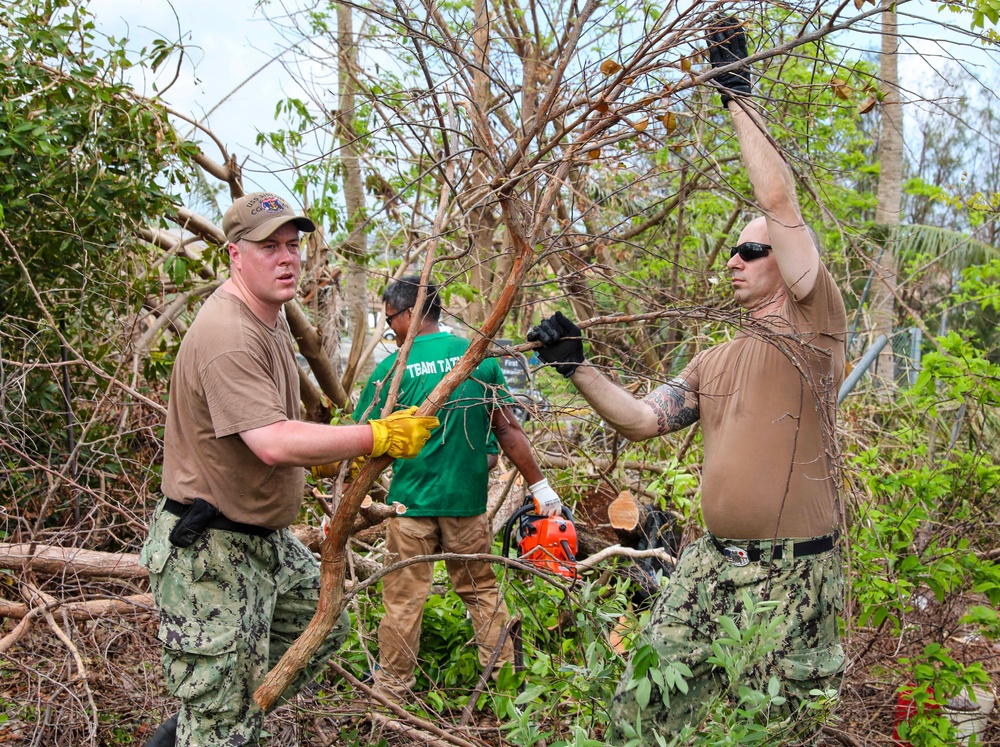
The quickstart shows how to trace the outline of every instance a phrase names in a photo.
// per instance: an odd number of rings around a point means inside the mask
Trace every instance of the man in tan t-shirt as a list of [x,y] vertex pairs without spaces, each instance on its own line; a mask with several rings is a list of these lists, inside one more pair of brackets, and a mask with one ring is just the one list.
[[[775,675],[782,684],[788,712],[802,708],[812,689],[837,690],[845,658],[836,630],[843,588],[843,565],[836,543],[839,517],[833,456],[836,397],[845,369],[846,314],[843,300],[801,215],[790,170],[766,134],[750,99],[750,73],[747,65],[714,78],[735,128],[745,166],[763,215],[745,226],[728,262],[736,302],[748,312],[748,322],[732,341],[703,351],[674,379],[638,400],[585,362],[579,328],[559,313],[533,329],[527,339],[543,342],[538,354],[572,382],[609,425],[631,440],[649,439],[700,422],[703,434],[702,511],[708,535],[686,546],[672,578],[651,611],[647,640],[659,656],[660,668],[680,664],[690,670],[686,692],[668,689],[669,708],[656,688],[643,709],[636,701],[637,686],[631,664],[620,683],[613,706],[608,740],[616,744],[638,736],[646,744],[652,732],[668,740],[686,725],[698,722],[707,707],[732,685],[750,685],[765,692],[768,679]],[[781,616],[776,647],[737,683],[726,682],[721,671],[708,663],[722,615],[740,621],[745,596],[778,603],[770,618]],[[747,57],[746,40],[735,19],[722,19],[708,40],[712,66],[720,68]],[[805,710],[791,720],[805,740],[815,738],[816,725]]]
[[[299,384],[289,328],[281,312],[284,304],[295,297],[301,266],[299,232],[316,230],[312,220],[297,215],[283,198],[264,192],[239,197],[224,215],[223,226],[228,242],[230,278],[207,300],[182,341],[172,372],[164,440],[163,499],[156,510],[141,555],[160,614],[160,632],[166,688],[181,701],[179,714],[165,722],[147,742],[147,747],[257,744],[264,715],[251,696],[266,674],[309,623],[316,610],[320,583],[319,563],[288,529],[298,514],[304,491],[304,467],[367,455],[413,458],[423,446],[438,418],[413,417],[413,408],[361,426],[333,426],[299,421]],[[312,661],[320,664],[345,641],[349,630],[346,612],[333,632]],[[311,677],[308,668],[291,687],[291,692]]]

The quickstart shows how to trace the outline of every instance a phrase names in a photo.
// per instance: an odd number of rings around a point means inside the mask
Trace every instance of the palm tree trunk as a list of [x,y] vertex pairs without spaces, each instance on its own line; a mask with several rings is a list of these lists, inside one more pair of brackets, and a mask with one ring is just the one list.
[[[897,19],[893,2],[883,0],[882,29],[880,62],[883,98],[879,154],[880,172],[877,198],[876,221],[876,238],[884,249],[875,267],[879,281],[874,285],[871,306],[872,340],[885,333],[892,340],[897,263],[892,242],[893,228],[900,223],[903,155],[903,115],[898,83],[898,46]],[[893,348],[889,343],[879,356],[875,369],[876,389],[882,399],[889,399],[895,387],[895,378]]]
[[345,204],[347,212],[348,237],[342,250],[345,262],[344,287],[353,343],[343,381],[344,389],[349,392],[363,372],[358,370],[360,355],[365,346],[368,324],[367,276],[365,270],[367,259],[367,238],[363,228],[366,217],[366,209],[361,166],[360,147],[355,126],[355,105],[357,58],[357,45],[353,34],[351,6],[340,2],[337,6],[337,31],[339,94],[339,108],[337,112],[336,130],[341,143],[341,158]]

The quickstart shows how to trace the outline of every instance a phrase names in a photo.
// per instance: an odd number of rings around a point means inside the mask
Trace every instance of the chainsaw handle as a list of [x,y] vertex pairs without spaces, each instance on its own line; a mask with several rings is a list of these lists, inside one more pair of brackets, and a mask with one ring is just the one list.
[[571,562],[575,563],[576,559],[575,555],[572,551],[569,544],[566,540],[560,540],[560,544],[566,556]]
[[[502,547],[502,557],[509,557],[510,541],[511,533],[514,525],[517,520],[527,514],[531,514],[535,507],[532,499],[517,509],[506,522],[504,528]],[[574,516],[568,507],[563,504],[561,507],[561,513],[563,517],[571,523],[575,523]],[[545,517],[535,514],[540,519]]]
[[502,547],[502,557],[509,557],[510,541],[511,534],[515,521],[526,514],[531,512],[534,508],[533,502],[531,503],[526,503],[519,508],[505,523]]

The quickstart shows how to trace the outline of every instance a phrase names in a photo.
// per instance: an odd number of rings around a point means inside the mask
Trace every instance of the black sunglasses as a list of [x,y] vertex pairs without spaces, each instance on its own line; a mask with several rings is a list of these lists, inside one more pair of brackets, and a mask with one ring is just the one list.
[[755,242],[745,242],[731,248],[730,259],[738,253],[744,262],[749,262],[767,256],[772,249],[771,245]]
[[392,320],[403,313],[410,310],[410,306],[406,308],[401,310],[393,314],[386,316],[385,321],[386,325],[391,324]]

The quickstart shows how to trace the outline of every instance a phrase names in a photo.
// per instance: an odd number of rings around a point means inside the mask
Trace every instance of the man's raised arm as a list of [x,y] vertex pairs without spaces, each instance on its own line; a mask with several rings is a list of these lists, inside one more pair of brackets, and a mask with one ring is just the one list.
[[[820,263],[818,251],[801,214],[791,170],[766,133],[762,119],[749,98],[751,91],[751,71],[748,63],[741,67],[717,77],[715,81],[720,88],[723,104],[731,114],[745,167],[757,201],[765,217],[769,239],[784,281],[796,299],[806,296],[814,287]],[[715,29],[708,37],[710,59],[713,67],[725,67],[748,57],[745,33],[738,21],[731,17],[717,19]]]

